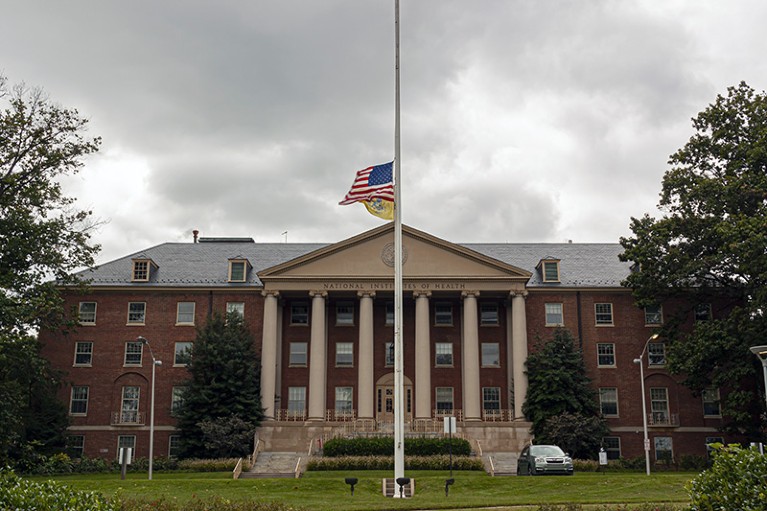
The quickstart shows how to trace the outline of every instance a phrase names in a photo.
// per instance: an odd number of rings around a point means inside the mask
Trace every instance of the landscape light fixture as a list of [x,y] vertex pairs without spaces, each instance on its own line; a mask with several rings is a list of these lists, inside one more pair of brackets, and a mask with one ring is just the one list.
[[643,427],[644,445],[646,468],[646,475],[650,476],[650,443],[648,435],[647,412],[646,404],[645,387],[643,367],[642,361],[648,346],[650,342],[656,340],[659,336],[658,332],[648,338],[641,353],[639,358],[634,359],[634,363],[638,364],[640,368],[641,391],[642,397],[642,405]]
[[154,436],[154,422],[155,400],[155,383],[156,367],[162,365],[161,361],[156,359],[153,353],[150,343],[145,337],[138,336],[137,341],[148,347],[152,361],[151,391],[150,412],[150,427],[149,450],[148,475],[148,479],[152,481],[153,469],[153,458]]
[[750,351],[756,355],[762,363],[764,376],[765,386],[765,399],[767,405],[767,345],[762,345],[760,346],[755,346],[750,348]]

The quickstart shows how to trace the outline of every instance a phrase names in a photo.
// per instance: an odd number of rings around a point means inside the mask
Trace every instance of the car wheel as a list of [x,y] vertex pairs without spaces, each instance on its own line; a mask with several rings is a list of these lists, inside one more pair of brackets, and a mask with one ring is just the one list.
[[535,475],[535,471],[531,465],[528,465],[528,474],[529,476],[533,476]]

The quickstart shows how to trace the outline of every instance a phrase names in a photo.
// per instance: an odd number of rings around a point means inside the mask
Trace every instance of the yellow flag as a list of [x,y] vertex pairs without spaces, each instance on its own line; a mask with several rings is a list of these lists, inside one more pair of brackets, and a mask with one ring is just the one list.
[[375,198],[369,201],[363,201],[363,203],[369,212],[373,215],[386,220],[394,220],[394,202],[385,200],[379,198]]

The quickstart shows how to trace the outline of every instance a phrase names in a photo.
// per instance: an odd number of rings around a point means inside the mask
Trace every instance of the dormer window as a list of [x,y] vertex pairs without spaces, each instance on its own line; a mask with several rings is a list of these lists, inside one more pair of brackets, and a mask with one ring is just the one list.
[[541,274],[543,282],[560,282],[560,278],[559,267],[560,260],[556,259],[542,259],[539,264],[538,268]]
[[157,269],[159,267],[150,259],[138,259],[132,259],[133,266],[132,269],[132,282],[148,282],[150,279],[152,271]]
[[245,259],[229,259],[229,275],[228,282],[246,282],[247,278],[247,274],[250,267],[249,262]]

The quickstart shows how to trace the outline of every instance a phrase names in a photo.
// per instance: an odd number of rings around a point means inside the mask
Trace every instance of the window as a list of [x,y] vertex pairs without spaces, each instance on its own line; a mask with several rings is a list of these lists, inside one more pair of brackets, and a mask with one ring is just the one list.
[[385,366],[390,367],[394,366],[394,342],[385,342]]
[[564,324],[563,319],[563,305],[560,303],[545,303],[545,318],[546,326],[561,326]]
[[662,307],[659,305],[654,305],[644,307],[645,323],[648,326],[654,326],[661,325],[663,321],[662,314]]
[[172,458],[178,458],[181,452],[181,439],[180,435],[169,435],[169,445],[168,456]]
[[226,309],[227,315],[234,314],[239,315],[242,319],[244,316],[244,312],[245,304],[242,302],[228,302],[226,305]]
[[306,387],[288,387],[288,413],[292,415],[303,415],[306,407]]
[[673,445],[671,437],[655,437],[654,440],[655,451],[656,457],[656,461],[672,462],[673,458]]
[[89,386],[73,386],[71,392],[70,415],[86,415],[88,406],[89,390]]
[[453,326],[453,321],[452,304],[448,303],[436,303],[434,316],[435,316],[435,325],[442,326]]
[[66,441],[66,448],[67,452],[71,459],[79,459],[83,457],[84,449],[84,435],[68,435]]
[[353,391],[353,387],[335,387],[335,410],[336,414],[350,414],[353,409],[352,403]]
[[290,325],[308,325],[309,321],[308,304],[303,302],[291,304],[290,313]]
[[290,366],[307,366],[308,360],[307,351],[308,347],[308,343],[304,342],[290,342],[289,363]]
[[710,389],[704,389],[702,392],[703,407],[705,416],[712,416],[717,417],[721,416],[720,399],[719,388],[712,388]]
[[185,390],[185,386],[172,386],[171,412],[171,416],[176,416],[180,411],[183,404],[183,395]]
[[612,303],[595,303],[595,311],[596,325],[613,325],[613,318]]
[[498,305],[494,303],[481,303],[480,306],[480,325],[485,326],[493,326],[499,324]]
[[349,342],[336,342],[336,366],[341,367],[352,367],[354,363],[353,343]]
[[130,302],[128,310],[128,324],[145,324],[146,302]]
[[394,302],[386,302],[385,307],[385,322],[386,326],[394,324]]
[[453,366],[453,343],[435,343],[435,366]]
[[191,358],[193,346],[193,342],[175,342],[174,362],[174,366],[186,366],[191,362]]
[[621,446],[619,437],[603,437],[603,447],[606,451],[608,460],[616,460],[620,459],[621,455]]
[[483,399],[483,411],[498,411],[501,409],[500,402],[500,387],[483,387],[482,391]]
[[655,424],[665,424],[669,423],[668,393],[666,388],[650,388],[650,394],[651,402],[652,422]]
[[500,356],[499,343],[481,343],[481,365],[484,367],[500,367]]
[[150,275],[150,260],[133,260],[132,281],[137,282],[148,282]]
[[136,341],[130,341],[125,343],[125,348],[124,365],[129,366],[141,366],[142,362],[143,343]]
[[87,325],[92,325],[96,323],[96,316],[97,302],[80,302],[78,312],[78,320],[80,324]]
[[122,404],[120,418],[120,423],[125,424],[139,424],[140,422],[139,411],[140,387],[136,386],[124,386],[122,389]]
[[665,343],[661,342],[652,342],[648,344],[648,366],[663,366],[666,364],[665,351]]
[[598,366],[603,367],[615,367],[615,345],[611,343],[598,343],[597,346]]
[[544,260],[546,261],[541,261],[540,265],[543,282],[560,282],[559,269],[559,260]]
[[714,450],[713,444],[720,444],[724,445],[724,437],[706,437],[705,443],[706,445],[706,449],[707,459],[711,460]]
[[606,417],[618,417],[618,397],[617,388],[599,388],[599,396],[601,411],[602,415]]
[[229,260],[229,282],[246,282],[248,262],[244,260]]
[[91,366],[92,364],[93,342],[76,342],[75,347],[75,351],[74,366]]
[[195,302],[177,302],[177,312],[176,325],[194,325],[195,319]]
[[707,303],[705,304],[700,304],[696,305],[694,311],[694,315],[695,321],[708,321],[712,319],[711,305]]
[[118,438],[118,445],[117,452],[118,460],[119,462],[120,449],[126,449],[128,448],[132,450],[132,457],[135,458],[136,453],[135,449],[136,443],[136,439],[135,435],[119,435]]
[[437,413],[448,414],[452,413],[454,409],[453,400],[453,387],[435,387],[435,401]]
[[354,326],[354,307],[353,303],[349,302],[338,302],[336,305],[336,325],[343,326]]

